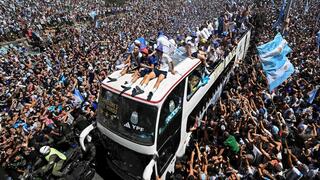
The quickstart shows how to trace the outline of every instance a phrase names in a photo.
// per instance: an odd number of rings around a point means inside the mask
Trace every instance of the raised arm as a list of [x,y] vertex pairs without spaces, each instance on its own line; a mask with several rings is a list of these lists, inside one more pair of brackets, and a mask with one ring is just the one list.
[[[193,173],[193,169],[194,159],[195,151],[193,150],[191,154],[191,157],[189,165],[189,170],[192,171],[192,175]],[[191,173],[190,171],[189,173]]]
[[260,141],[259,148],[259,149],[264,156],[269,160],[271,160],[271,158],[269,154],[265,151],[264,150],[262,147],[262,143]]
[[197,152],[198,160],[201,161],[201,153],[200,152],[198,143],[196,141],[195,145]]

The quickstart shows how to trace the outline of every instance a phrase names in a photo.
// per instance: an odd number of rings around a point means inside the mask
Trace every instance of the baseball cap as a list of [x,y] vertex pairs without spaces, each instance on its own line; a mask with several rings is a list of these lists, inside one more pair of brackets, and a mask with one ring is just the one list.
[[148,55],[148,50],[149,49],[145,48],[141,50],[141,53]]

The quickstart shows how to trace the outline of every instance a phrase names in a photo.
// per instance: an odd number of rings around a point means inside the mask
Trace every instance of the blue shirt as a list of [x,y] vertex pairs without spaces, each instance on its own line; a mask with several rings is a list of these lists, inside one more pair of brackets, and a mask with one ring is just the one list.
[[160,60],[158,56],[152,55],[154,56],[152,56],[148,58],[148,62],[151,66],[153,64],[155,66],[159,65],[159,60]]

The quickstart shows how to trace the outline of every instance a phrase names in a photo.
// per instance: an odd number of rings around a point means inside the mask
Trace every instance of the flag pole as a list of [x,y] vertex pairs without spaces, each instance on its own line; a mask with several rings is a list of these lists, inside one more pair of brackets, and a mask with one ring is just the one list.
[[283,19],[283,23],[281,33],[283,35],[285,31],[287,23],[285,23],[289,16],[291,7],[293,3],[294,0],[289,0],[288,4],[287,5],[285,10],[285,14]]

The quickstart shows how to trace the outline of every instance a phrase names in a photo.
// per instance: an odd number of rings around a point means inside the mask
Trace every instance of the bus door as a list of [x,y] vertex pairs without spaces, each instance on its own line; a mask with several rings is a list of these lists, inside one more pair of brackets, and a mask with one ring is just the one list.
[[182,118],[183,102],[185,83],[184,79],[170,94],[167,98],[163,104],[160,115],[158,130],[157,147],[158,154],[159,156],[157,162],[158,175],[161,176],[165,171],[171,161],[174,157],[180,143],[181,129]]

